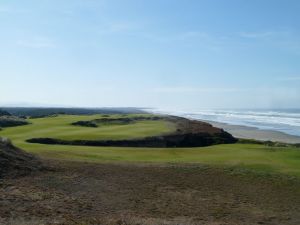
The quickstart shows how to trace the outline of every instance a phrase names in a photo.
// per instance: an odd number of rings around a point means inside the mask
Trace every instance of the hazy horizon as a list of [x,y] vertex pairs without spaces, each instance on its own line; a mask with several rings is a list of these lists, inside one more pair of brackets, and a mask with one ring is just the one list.
[[188,112],[192,113],[198,110],[203,111],[208,110],[208,111],[212,110],[219,111],[225,110],[224,111],[236,110],[241,111],[258,111],[281,112],[279,111],[287,112],[295,110],[296,112],[300,111],[300,106],[299,108],[295,107],[294,108],[290,107],[267,108],[249,108],[245,107],[241,108],[233,107],[226,108],[214,107],[206,107],[190,108],[168,107],[170,108],[165,107],[161,107],[133,106],[92,106],[94,105],[88,106],[65,105],[61,104],[47,104],[43,103],[25,102],[11,102],[9,103],[0,103],[0,109],[11,108],[67,108],[75,108],[90,109],[113,108],[134,108],[144,110],[157,110],[157,112],[161,111],[162,112],[168,112],[166,111],[175,112],[184,112],[188,113]]
[[296,0],[281,0],[253,1],[231,0],[227,1],[215,0],[210,1],[198,0],[183,1],[179,0],[154,1],[138,0],[71,0],[62,1],[36,0],[21,1],[13,0],[0,2],[0,25],[1,29],[0,42],[0,107],[5,105],[77,107],[142,107],[185,110],[208,109],[247,109],[252,108],[273,109],[300,108],[300,2]]

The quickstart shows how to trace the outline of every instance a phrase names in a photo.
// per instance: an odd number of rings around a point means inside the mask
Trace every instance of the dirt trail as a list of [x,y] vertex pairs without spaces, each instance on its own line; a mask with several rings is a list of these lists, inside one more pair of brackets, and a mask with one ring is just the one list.
[[278,224],[283,225],[287,224],[296,225],[300,224],[300,184],[295,181],[279,178],[274,179],[261,177],[233,175],[220,169],[197,166],[158,165],[96,164],[61,162],[50,162],[50,166],[56,170],[52,171],[37,172],[31,176],[2,181],[0,191],[0,224],[86,224],[124,224],[131,225],[182,224],[231,225]]

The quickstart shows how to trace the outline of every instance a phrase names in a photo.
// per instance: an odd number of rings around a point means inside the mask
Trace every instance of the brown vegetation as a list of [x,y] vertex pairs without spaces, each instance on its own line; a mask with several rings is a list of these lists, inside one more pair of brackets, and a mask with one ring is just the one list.
[[131,225],[157,225],[161,224],[168,225],[197,225],[249,225],[260,224],[273,225],[277,224],[284,225],[293,225],[300,224],[300,184],[295,181],[282,178],[277,178],[235,175],[221,169],[192,165],[164,165],[92,164],[65,162],[50,162],[55,171],[38,172],[31,176],[2,181],[0,192],[0,224],[21,224],[25,225],[44,224],[75,224]]
[[0,178],[3,177],[7,176],[12,177],[20,175],[24,175],[42,168],[42,164],[41,163],[36,157],[17,148],[11,144],[9,140],[0,137]]

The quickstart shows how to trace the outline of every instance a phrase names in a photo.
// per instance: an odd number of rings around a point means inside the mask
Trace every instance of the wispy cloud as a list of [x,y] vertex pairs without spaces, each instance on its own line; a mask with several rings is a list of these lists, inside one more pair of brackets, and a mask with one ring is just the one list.
[[107,23],[103,25],[101,29],[98,29],[98,33],[101,35],[105,35],[124,34],[136,34],[140,29],[140,24],[138,23],[127,21],[114,21],[112,22],[107,22]]
[[158,88],[154,88],[152,91],[159,93],[215,93],[234,92],[238,92],[247,91],[247,89],[235,88],[227,88],[209,87],[187,87],[160,87]]
[[174,44],[179,45],[177,44],[187,47],[196,47],[196,46],[207,50],[215,52],[218,52],[223,49],[225,45],[224,38],[220,36],[220,37],[214,35],[203,31],[183,31],[185,32],[169,33],[144,33],[138,34],[142,37],[149,40],[150,41],[161,44]]
[[294,37],[298,35],[297,34],[291,30],[265,30],[263,31],[245,31],[237,33],[239,37],[250,39],[259,39],[278,40],[291,39],[296,38]]
[[151,32],[148,26],[147,22],[137,21],[139,22],[133,21],[106,21],[97,32],[101,35],[124,35],[139,38],[158,43],[163,44],[173,44],[177,42],[188,44],[200,44],[205,47],[210,49],[215,50],[219,49],[223,41],[223,37],[217,37],[213,35],[203,31],[191,30],[179,32],[159,32],[155,31]]
[[115,23],[110,23],[108,27],[108,30],[111,32],[124,32],[133,31],[139,28],[139,25],[137,23],[127,22],[113,22]]
[[187,32],[182,32],[170,34],[159,34],[147,33],[143,33],[142,36],[148,39],[150,39],[157,42],[164,42],[183,41],[188,41],[193,39],[195,40],[200,39],[205,40],[203,39],[210,40],[211,38],[211,37],[208,33],[204,32],[196,31],[185,31]]
[[35,37],[35,38],[23,40],[18,40],[17,43],[18,46],[28,48],[38,48],[36,49],[43,48],[55,48],[56,46],[56,45],[53,40],[50,39],[45,37]]
[[245,31],[219,34],[205,31],[207,30],[185,30],[173,32],[167,30],[163,31],[154,29],[151,29],[151,24],[144,21],[108,21],[110,20],[104,22],[98,32],[101,35],[107,35],[124,36],[141,39],[164,45],[177,45],[187,47],[197,47],[214,52],[218,52],[235,49],[242,47],[252,47],[257,44],[263,44],[272,48],[285,51],[288,51],[294,54],[300,54],[300,40],[298,32],[290,30],[273,30]]
[[240,37],[247,38],[258,39],[271,37],[279,33],[268,31],[264,31],[262,32],[240,32],[239,35]]
[[293,76],[289,77],[279,77],[275,80],[280,81],[300,81],[300,76]]
[[256,41],[277,49],[288,51],[295,54],[300,54],[300,37],[298,32],[297,31],[289,30],[278,30],[274,31],[268,31],[246,32],[242,32],[238,33],[238,36],[243,39]]

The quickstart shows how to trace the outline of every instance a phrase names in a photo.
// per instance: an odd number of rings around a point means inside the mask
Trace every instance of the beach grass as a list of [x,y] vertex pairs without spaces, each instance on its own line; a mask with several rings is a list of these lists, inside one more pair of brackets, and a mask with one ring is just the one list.
[[[26,140],[32,138],[46,137],[70,140],[83,139],[93,140],[110,139],[124,139],[151,136],[172,132],[175,128],[173,124],[162,120],[155,121],[147,120],[125,125],[106,125],[95,128],[72,126],[71,123],[81,120],[90,120],[101,118],[103,115],[79,116],[60,115],[56,117],[48,117],[30,120],[30,125],[16,127],[3,129],[0,133],[0,136],[9,138],[17,146],[29,152],[37,154],[42,158],[89,162],[112,163],[119,163],[123,162],[138,163],[198,163],[213,166],[231,168],[244,169],[254,171],[261,173],[272,173],[296,176],[300,177],[300,149],[292,146],[286,147],[282,147],[268,146],[261,144],[242,143],[217,145],[207,147],[185,148],[144,148],[122,147],[100,147],[78,146],[47,145],[27,143]],[[122,115],[113,115],[114,118]]]

